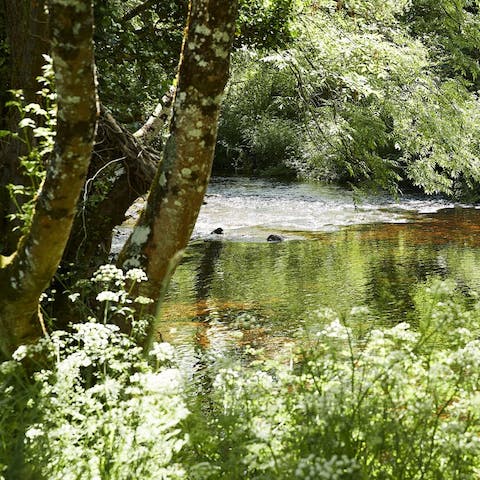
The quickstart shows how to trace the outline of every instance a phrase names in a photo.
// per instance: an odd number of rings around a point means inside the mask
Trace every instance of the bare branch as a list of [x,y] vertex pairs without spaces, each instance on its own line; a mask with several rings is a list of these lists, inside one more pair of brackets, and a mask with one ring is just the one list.
[[142,127],[133,134],[141,143],[150,144],[158,135],[165,126],[166,125],[170,115],[175,90],[173,86],[166,95],[164,95],[152,114]]

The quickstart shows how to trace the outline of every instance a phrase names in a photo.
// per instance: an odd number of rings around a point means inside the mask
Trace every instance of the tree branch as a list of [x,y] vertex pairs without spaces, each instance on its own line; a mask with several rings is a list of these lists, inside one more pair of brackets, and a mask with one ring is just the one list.
[[[102,105],[95,147],[83,196],[63,259],[64,264],[74,264],[77,278],[87,278],[99,265],[106,262],[110,250],[113,228],[125,221],[125,213],[135,200],[148,191],[161,160],[161,155],[154,149],[143,145],[127,130],[117,122]],[[92,197],[100,198],[98,202],[91,202]]]
[[147,0],[132,9],[128,12],[121,18],[121,22],[126,22],[131,20],[135,17],[139,15],[146,10],[157,3],[158,0]]
[[167,123],[171,110],[175,89],[172,87],[162,98],[160,102],[157,105],[154,111],[144,125],[133,134],[142,144],[150,144],[157,136]]

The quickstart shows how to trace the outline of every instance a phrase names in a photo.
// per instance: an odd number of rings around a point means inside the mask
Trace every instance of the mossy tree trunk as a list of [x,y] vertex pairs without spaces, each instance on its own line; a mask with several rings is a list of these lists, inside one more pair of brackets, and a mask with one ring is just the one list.
[[93,147],[95,128],[98,111],[94,70],[93,47],[93,10],[91,0],[49,0],[52,51],[58,99],[58,121],[54,152],[51,163],[47,168],[47,175],[38,198],[30,232],[20,240],[17,250],[9,257],[1,257],[0,282],[0,352],[7,356],[21,344],[34,340],[42,334],[41,319],[39,312],[39,297],[51,280],[59,264],[71,229],[78,197],[84,184]]
[[173,103],[173,109],[168,138],[163,151],[163,161],[155,176],[146,206],[119,257],[119,264],[123,267],[142,267],[150,278],[145,293],[156,298],[165,287],[178,259],[189,240],[202,203],[209,179],[215,146],[220,103],[228,76],[230,52],[234,35],[237,10],[237,2],[220,0],[193,0],[190,4],[189,13],[177,78],[177,86]]

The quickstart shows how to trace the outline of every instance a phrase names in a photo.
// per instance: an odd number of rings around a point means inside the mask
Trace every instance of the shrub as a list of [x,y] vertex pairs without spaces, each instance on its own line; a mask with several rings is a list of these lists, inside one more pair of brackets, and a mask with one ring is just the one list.
[[[164,343],[156,343],[147,358],[129,336],[119,333],[117,326],[90,321],[73,327],[71,332],[57,332],[33,346],[18,348],[11,360],[0,365],[1,414],[0,423],[0,462],[7,478],[89,479],[263,479],[336,479],[449,480],[477,478],[480,473],[480,351],[478,306],[463,299],[450,283],[431,281],[417,298],[416,330],[404,322],[391,327],[365,329],[368,311],[355,307],[345,319],[330,311],[319,312],[319,331],[303,341],[293,358],[266,360],[259,350],[246,349],[248,364],[228,365],[224,359],[205,363],[201,374],[193,377],[175,366],[173,347]],[[44,361],[31,378],[24,368],[40,357]],[[96,278],[108,281],[105,268]]]
[[[261,361],[253,363],[254,368],[246,369],[240,366],[221,369],[216,376],[210,396],[212,412],[200,431],[211,431],[210,443],[202,441],[195,454],[203,447],[203,471],[210,471],[209,476],[191,475],[195,478],[304,479],[445,479],[474,478],[479,475],[480,431],[480,407],[478,389],[480,382],[480,342],[478,338],[478,310],[457,304],[452,298],[453,285],[435,282],[426,289],[423,299],[428,305],[419,306],[420,329],[416,331],[404,322],[390,328],[377,328],[362,334],[331,312],[322,313],[322,320],[330,321],[311,341],[309,347],[300,352],[295,366]],[[354,309],[349,319],[352,325],[361,324],[362,309]],[[190,426],[192,438],[200,438],[193,431],[199,424]]]
[[[112,265],[101,266],[92,279],[96,289],[100,286],[104,288],[96,297],[101,306],[100,323],[93,317],[71,327],[71,331],[56,331],[34,345],[19,347],[10,361],[0,364],[0,389],[2,401],[2,416],[0,420],[0,473],[2,464],[8,478],[85,479],[184,478],[183,468],[174,460],[187,440],[187,436],[178,425],[189,414],[183,395],[183,376],[175,365],[173,347],[164,343],[154,343],[147,357],[135,341],[143,335],[144,322],[135,320],[135,306],[141,306],[150,301],[145,297],[130,296],[136,283],[146,280],[145,274],[137,268],[124,273]],[[130,336],[120,333],[119,327],[108,323],[112,316],[128,318],[134,329]],[[79,302],[78,295],[72,294],[72,301]]]
[[[17,349],[13,359],[2,366],[3,413],[2,444],[5,449],[15,437],[24,455],[12,465],[2,448],[1,463],[9,463],[8,478],[86,479],[183,478],[183,468],[174,460],[188,438],[178,427],[189,412],[182,398],[183,385],[180,371],[169,364],[172,347],[162,344],[155,344],[151,352],[155,366],[150,365],[130,338],[119,333],[116,326],[89,322],[76,325],[71,333],[58,331],[49,339],[34,347]],[[36,372],[32,381],[28,381],[22,370],[21,362],[24,357],[47,353],[51,366]],[[23,425],[15,420],[20,403],[29,420]],[[6,375],[22,382],[6,382]]]

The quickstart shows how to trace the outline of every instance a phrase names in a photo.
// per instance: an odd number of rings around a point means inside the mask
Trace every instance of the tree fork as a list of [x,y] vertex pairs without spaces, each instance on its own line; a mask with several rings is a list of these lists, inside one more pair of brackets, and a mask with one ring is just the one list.
[[[160,154],[154,149],[144,145],[114,119],[110,113],[102,106],[99,121],[95,147],[86,182],[72,231],[63,259],[63,264],[76,263],[76,276],[80,278],[88,277],[101,264],[106,262],[110,251],[113,229],[125,220],[125,213],[135,200],[148,191],[161,159]],[[92,201],[96,197],[101,199],[97,202]],[[80,260],[82,265],[78,268]]]

